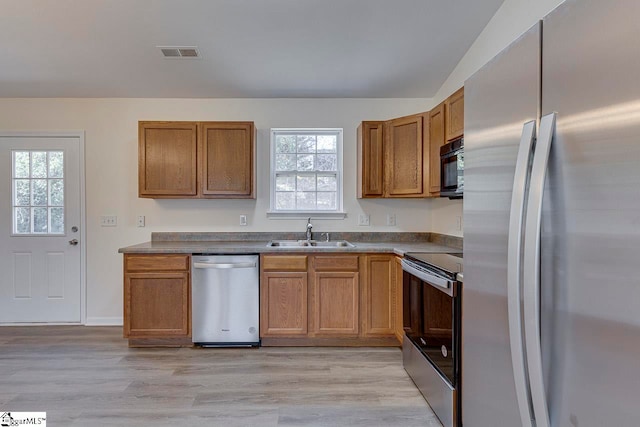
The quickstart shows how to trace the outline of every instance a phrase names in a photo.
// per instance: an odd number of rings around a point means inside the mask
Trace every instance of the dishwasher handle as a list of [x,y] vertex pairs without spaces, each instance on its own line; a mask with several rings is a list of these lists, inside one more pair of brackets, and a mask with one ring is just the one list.
[[228,263],[218,263],[198,262],[194,262],[193,267],[197,269],[224,269],[247,268],[256,268],[256,262]]

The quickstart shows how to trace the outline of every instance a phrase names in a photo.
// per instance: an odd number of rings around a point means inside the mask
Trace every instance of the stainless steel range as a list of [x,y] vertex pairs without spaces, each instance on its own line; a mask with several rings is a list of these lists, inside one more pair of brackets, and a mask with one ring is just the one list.
[[406,370],[445,427],[461,426],[460,406],[461,330],[461,292],[463,265],[462,254],[424,253],[407,253],[402,261],[403,273],[403,320],[405,335],[403,342],[403,363]]

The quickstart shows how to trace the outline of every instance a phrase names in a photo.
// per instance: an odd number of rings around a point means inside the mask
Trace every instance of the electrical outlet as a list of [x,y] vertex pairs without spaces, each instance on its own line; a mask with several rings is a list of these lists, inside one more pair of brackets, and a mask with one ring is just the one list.
[[137,227],[145,227],[145,217],[144,215],[141,215],[137,216]]
[[386,223],[387,226],[396,226],[396,215],[394,214],[387,214]]
[[117,216],[113,215],[105,215],[100,217],[100,225],[103,227],[116,227],[117,225]]
[[359,214],[358,221],[358,225],[361,226],[369,226],[370,224],[370,215],[368,214]]
[[247,226],[247,215],[243,214],[244,215],[240,215],[239,220],[239,224],[242,226]]
[[462,230],[463,224],[463,220],[461,216],[457,216],[456,219],[456,229],[458,230]]

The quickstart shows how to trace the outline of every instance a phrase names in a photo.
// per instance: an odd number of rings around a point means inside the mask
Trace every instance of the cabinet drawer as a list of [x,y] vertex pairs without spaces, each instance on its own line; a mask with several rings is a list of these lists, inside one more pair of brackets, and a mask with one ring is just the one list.
[[316,271],[358,271],[359,267],[359,257],[356,255],[352,256],[314,256],[314,267]]
[[307,271],[307,256],[295,255],[286,256],[274,255],[264,255],[262,258],[262,267],[264,271]]
[[189,255],[125,255],[125,271],[177,271],[181,270],[188,271],[190,268]]

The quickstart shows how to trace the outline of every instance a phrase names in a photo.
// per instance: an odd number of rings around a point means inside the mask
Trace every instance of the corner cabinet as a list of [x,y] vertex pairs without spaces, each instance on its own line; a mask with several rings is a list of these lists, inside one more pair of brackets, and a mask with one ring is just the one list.
[[174,346],[191,345],[190,299],[190,256],[179,254],[160,255],[124,254],[124,337],[129,339],[129,346]]
[[451,141],[463,136],[464,130],[464,87],[455,92],[445,101],[446,123],[446,140]]
[[446,143],[445,136],[445,103],[443,102],[430,111],[429,115],[430,127],[430,142],[429,146],[430,154],[429,166],[430,174],[430,183],[429,190],[432,196],[439,196],[441,184],[441,179],[440,148]]
[[358,161],[357,198],[420,198],[429,196],[428,185],[429,128],[428,112],[399,118],[385,122],[366,121],[361,123],[358,129],[358,138],[357,155]]
[[386,254],[348,254],[265,254],[261,256],[261,326],[261,338],[263,346],[277,346],[281,345],[302,346],[324,345],[333,346],[397,346],[399,341],[396,337],[395,284],[394,256]]
[[139,122],[139,197],[146,198],[256,198],[255,128],[253,122]]

